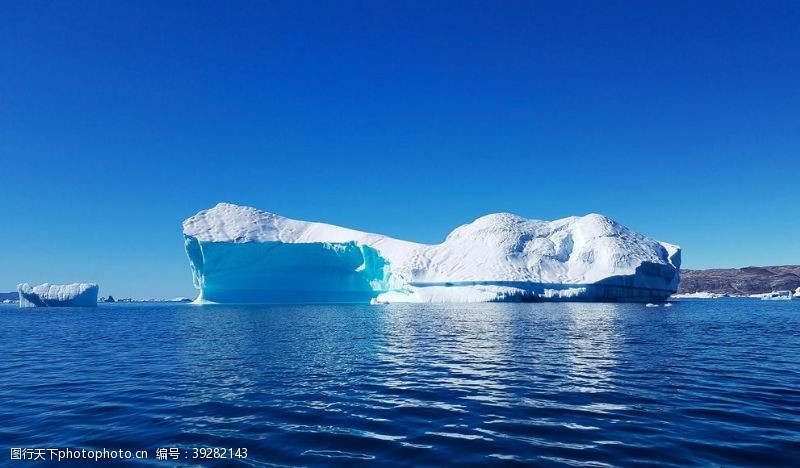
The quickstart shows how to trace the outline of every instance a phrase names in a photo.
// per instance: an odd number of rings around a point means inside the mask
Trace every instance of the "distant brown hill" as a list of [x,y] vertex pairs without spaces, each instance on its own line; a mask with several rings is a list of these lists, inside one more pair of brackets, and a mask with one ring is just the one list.
[[679,293],[708,292],[727,294],[754,294],[765,293],[780,290],[794,290],[800,286],[800,265],[787,265],[783,266],[748,267],[735,269],[681,270],[681,279]]

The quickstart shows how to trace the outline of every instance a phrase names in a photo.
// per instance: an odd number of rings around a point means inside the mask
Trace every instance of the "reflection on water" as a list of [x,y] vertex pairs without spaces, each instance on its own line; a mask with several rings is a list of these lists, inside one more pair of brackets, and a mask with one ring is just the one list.
[[510,463],[617,465],[653,461],[660,464],[793,464],[800,452],[800,300],[778,304],[742,300],[681,302],[670,308],[651,309],[639,304],[530,304],[196,307],[185,305],[102,305],[95,310],[77,309],[24,311],[0,307],[0,441],[9,446],[65,446],[87,448],[155,449],[159,447],[248,447],[250,465],[399,464]]
[[619,307],[613,304],[571,304],[564,304],[570,317],[569,324],[568,343],[565,351],[569,367],[567,374],[570,384],[564,391],[581,392],[601,392],[614,390],[614,369],[617,365],[616,356],[619,346],[619,337],[617,329]]

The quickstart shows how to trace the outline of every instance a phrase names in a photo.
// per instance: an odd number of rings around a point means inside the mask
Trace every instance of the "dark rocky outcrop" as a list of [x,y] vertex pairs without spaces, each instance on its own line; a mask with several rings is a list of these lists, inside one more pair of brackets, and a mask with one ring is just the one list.
[[749,267],[734,269],[680,270],[681,278],[679,293],[708,292],[735,295],[741,295],[758,294],[781,290],[794,290],[800,287],[800,265],[787,265],[783,266]]

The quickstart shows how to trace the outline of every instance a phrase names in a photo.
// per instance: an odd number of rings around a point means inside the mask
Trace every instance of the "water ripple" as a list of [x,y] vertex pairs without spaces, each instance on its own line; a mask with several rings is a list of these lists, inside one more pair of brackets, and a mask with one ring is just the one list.
[[497,464],[535,464],[600,467],[633,464],[686,465],[796,465],[800,457],[800,301],[781,303],[741,300],[677,302],[672,308],[653,310],[637,304],[533,304],[215,307],[179,305],[103,305],[97,309],[23,310],[0,305],[0,447],[55,447],[154,450],[160,447],[247,447],[248,459],[236,461],[246,466]]

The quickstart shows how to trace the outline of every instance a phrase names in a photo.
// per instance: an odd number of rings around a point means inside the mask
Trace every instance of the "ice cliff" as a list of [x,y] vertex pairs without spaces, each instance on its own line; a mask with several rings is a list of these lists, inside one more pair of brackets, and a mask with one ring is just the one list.
[[55,285],[46,283],[33,287],[26,283],[18,284],[18,290],[20,307],[66,307],[70,306],[83,307],[90,306],[92,307],[97,305],[97,298],[99,289],[97,284],[80,283],[76,283],[65,285]]
[[679,281],[680,247],[654,240],[634,232],[604,216],[596,214],[550,221],[531,220],[507,213],[490,214],[457,228],[440,244],[430,245],[415,243],[327,224],[294,220],[249,207],[221,203],[184,220],[183,227],[186,251],[190,261],[195,286],[200,290],[197,302],[248,303],[427,302],[547,301],[552,300],[609,301],[661,301],[677,291]]

